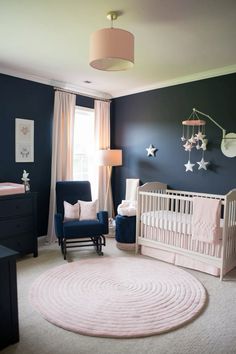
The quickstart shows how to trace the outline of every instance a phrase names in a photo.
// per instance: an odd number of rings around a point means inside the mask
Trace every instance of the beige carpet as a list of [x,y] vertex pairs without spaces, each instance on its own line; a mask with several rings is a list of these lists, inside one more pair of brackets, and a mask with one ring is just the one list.
[[[85,336],[64,330],[51,324],[42,318],[29,303],[28,298],[29,289],[35,279],[45,271],[59,265],[64,264],[58,245],[40,246],[38,259],[28,256],[18,262],[18,288],[20,331],[20,342],[1,351],[1,354],[97,354],[182,354],[236,354],[236,270],[231,271],[222,283],[218,278],[202,273],[190,270],[186,270],[200,280],[208,292],[209,300],[208,304],[204,311],[197,319],[183,327],[171,332],[144,338],[128,339],[111,339]],[[133,253],[121,251],[116,248],[114,239],[108,239],[108,244],[104,251],[104,257],[112,257],[121,256],[134,257]],[[75,261],[98,257],[91,247],[89,250],[69,251],[69,261]]]

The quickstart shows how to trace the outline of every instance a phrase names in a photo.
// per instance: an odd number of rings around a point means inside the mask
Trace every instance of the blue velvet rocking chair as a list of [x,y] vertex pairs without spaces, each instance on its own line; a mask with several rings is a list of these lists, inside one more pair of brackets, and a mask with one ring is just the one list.
[[57,212],[55,215],[55,230],[59,245],[65,260],[66,260],[67,250],[69,248],[79,247],[94,246],[98,255],[103,255],[102,248],[106,244],[104,234],[108,234],[108,215],[107,211],[101,211],[97,213],[97,220],[64,220],[64,200],[71,204],[75,204],[78,200],[85,201],[91,201],[91,189],[89,181],[64,181],[56,183],[56,206]]

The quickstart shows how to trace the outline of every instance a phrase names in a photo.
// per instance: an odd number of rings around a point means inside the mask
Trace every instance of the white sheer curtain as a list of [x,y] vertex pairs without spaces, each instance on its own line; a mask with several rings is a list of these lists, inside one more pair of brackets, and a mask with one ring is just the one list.
[[50,242],[56,239],[54,228],[54,216],[56,208],[56,202],[55,189],[56,181],[72,180],[73,170],[73,140],[74,122],[76,98],[76,95],[64,92],[56,91],[55,92],[54,110],[53,123],[52,150],[51,177],[50,204],[49,209],[48,232],[47,237]]
[[[110,102],[95,100],[95,106],[94,104],[95,114],[95,146],[97,150],[104,149],[110,149]],[[98,183],[97,190],[99,205],[99,210],[105,210],[105,200],[107,185],[109,182],[109,167],[99,166],[98,169]],[[107,209],[109,217],[112,217],[113,207],[112,195],[111,188],[111,183],[110,183],[108,195]]]

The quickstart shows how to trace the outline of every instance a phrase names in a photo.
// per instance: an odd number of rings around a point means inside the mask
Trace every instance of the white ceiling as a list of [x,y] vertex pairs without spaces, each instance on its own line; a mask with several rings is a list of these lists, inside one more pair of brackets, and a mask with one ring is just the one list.
[[[102,97],[116,97],[138,92],[214,76],[236,72],[236,0],[0,0],[0,72],[77,91]],[[111,26],[105,15],[111,10],[121,11],[122,15],[115,21],[114,26],[132,32],[135,37],[135,64],[132,70],[121,72],[103,72],[91,68],[88,63],[90,34],[99,29]],[[86,79],[92,83],[85,83]]]

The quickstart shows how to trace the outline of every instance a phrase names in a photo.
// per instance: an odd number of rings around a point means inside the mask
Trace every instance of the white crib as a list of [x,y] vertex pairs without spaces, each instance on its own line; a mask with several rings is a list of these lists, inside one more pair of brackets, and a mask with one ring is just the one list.
[[[189,268],[196,269],[217,276],[222,280],[224,275],[236,266],[236,189],[234,189],[225,196],[174,190],[167,189],[167,185],[157,182],[149,182],[138,188],[137,222],[136,229],[136,253],[141,247],[141,253],[171,263]],[[220,241],[216,244],[200,241],[193,239],[191,234],[192,226],[191,222],[193,207],[193,196],[208,198],[215,198],[221,200],[221,223],[220,223],[222,234]]]

